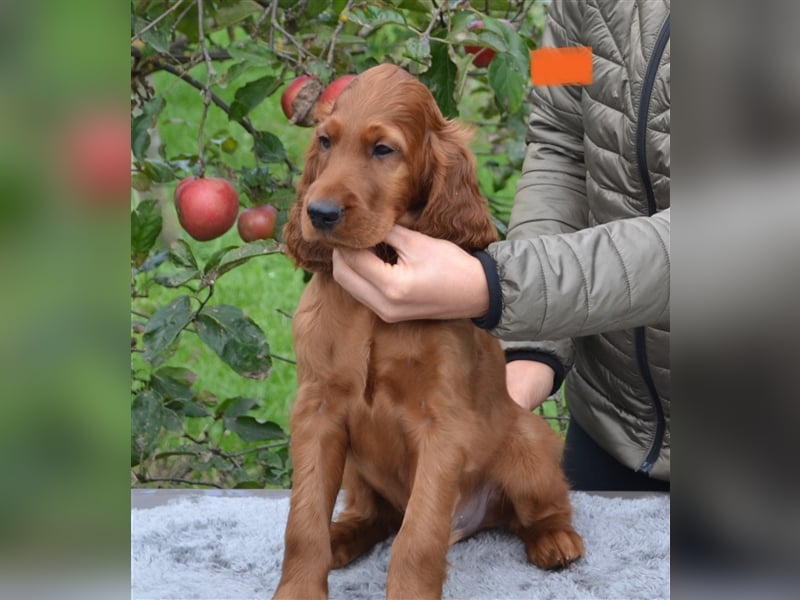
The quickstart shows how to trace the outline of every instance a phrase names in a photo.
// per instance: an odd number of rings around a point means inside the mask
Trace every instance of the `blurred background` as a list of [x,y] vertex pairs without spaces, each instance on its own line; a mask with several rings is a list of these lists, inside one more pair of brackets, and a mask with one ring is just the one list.
[[[127,585],[128,485],[124,466],[128,455],[129,416],[125,398],[129,377],[127,352],[128,334],[129,157],[128,10],[127,3],[84,0],[68,3],[43,0],[22,3],[3,0],[0,4],[0,300],[0,556],[0,597],[117,598]],[[86,154],[92,151],[88,163],[100,165],[97,176],[86,175]]]
[[796,593],[800,552],[800,485],[796,429],[800,419],[800,405],[796,377],[800,342],[800,237],[796,234],[800,218],[800,41],[792,32],[800,16],[800,4],[714,2],[675,5],[672,46],[675,63],[672,181],[674,235],[672,239],[672,303],[675,463],[673,471],[672,569],[675,597],[789,597]]

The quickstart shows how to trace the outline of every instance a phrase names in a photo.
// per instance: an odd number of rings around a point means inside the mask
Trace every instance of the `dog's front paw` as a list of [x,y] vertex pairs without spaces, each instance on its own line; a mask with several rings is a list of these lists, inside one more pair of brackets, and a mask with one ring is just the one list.
[[529,561],[541,568],[547,570],[565,568],[584,555],[585,550],[582,538],[571,528],[547,531],[542,533],[526,545],[526,550]]

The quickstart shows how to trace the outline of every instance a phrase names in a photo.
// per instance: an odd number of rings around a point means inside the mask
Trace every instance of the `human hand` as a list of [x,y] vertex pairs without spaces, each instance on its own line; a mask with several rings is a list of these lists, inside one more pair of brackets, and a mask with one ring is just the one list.
[[396,251],[398,258],[396,264],[385,263],[370,250],[333,249],[333,278],[354,297],[388,323],[414,319],[448,319],[481,317],[487,312],[489,305],[488,287],[485,274],[479,260],[453,243],[432,237],[395,225],[383,240]]
[[550,394],[554,381],[555,374],[552,368],[543,362],[527,360],[514,360],[506,364],[506,373],[507,387],[509,394],[514,401],[528,411],[535,409],[545,401]]

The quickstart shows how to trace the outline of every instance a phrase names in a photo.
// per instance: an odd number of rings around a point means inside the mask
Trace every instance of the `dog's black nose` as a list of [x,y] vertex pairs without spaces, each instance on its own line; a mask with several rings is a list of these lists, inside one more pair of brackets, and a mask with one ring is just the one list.
[[307,208],[307,213],[315,229],[325,230],[333,228],[341,219],[344,211],[342,207],[332,202],[324,201],[310,203]]

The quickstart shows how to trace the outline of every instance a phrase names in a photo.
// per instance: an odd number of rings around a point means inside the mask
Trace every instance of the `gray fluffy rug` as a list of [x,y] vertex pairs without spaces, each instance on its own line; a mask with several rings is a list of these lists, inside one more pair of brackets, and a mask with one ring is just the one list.
[[[586,545],[587,556],[562,572],[544,572],[527,563],[521,541],[501,531],[484,531],[451,547],[448,556],[450,566],[443,594],[445,598],[474,599],[572,598],[579,599],[648,599],[668,598],[670,593],[670,496],[638,498],[612,498],[573,492],[574,522]],[[131,509],[131,599],[269,599],[278,583],[283,549],[283,533],[288,511],[288,498],[189,496],[157,507]],[[348,567],[331,573],[329,580],[330,598],[351,600],[383,598],[391,540],[387,540]]]

